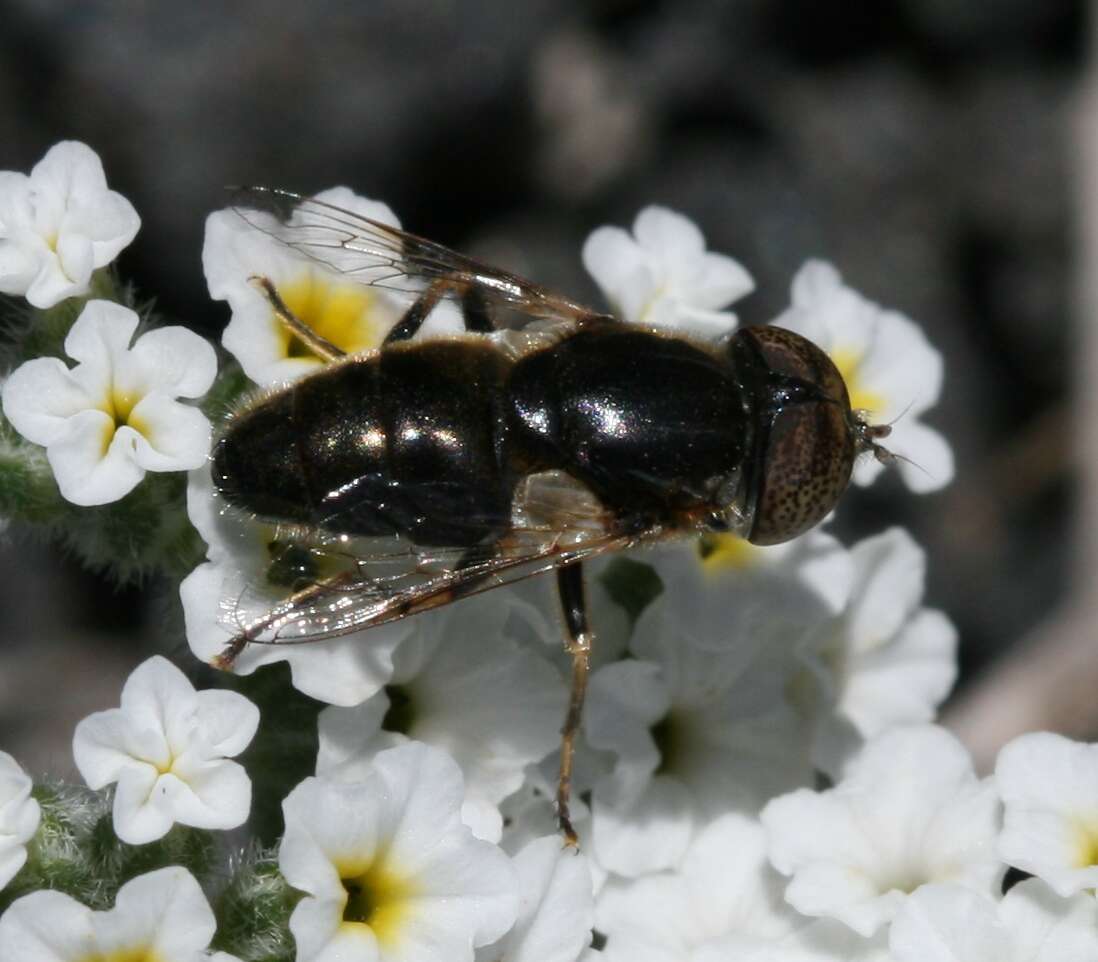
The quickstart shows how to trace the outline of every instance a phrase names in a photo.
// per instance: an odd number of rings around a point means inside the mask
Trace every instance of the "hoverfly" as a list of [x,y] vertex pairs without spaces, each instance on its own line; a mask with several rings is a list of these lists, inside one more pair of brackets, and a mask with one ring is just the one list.
[[[251,188],[236,211],[248,222],[304,256],[363,284],[410,292],[414,298],[377,350],[348,356],[296,318],[267,278],[254,278],[280,320],[326,366],[248,405],[230,420],[212,455],[212,475],[217,494],[235,508],[278,524],[290,586],[283,601],[249,624],[241,624],[214,664],[228,670],[248,643],[300,643],[365,629],[547,571],[555,573],[572,673],[571,696],[562,734],[557,806],[562,832],[575,843],[568,810],[574,740],[580,724],[592,641],[581,565],[592,558],[676,536],[726,531],[763,546],[795,538],[829,513],[848,484],[855,458],[864,451],[891,460],[878,441],[890,432],[852,409],[842,377],[825,353],[800,335],[774,327],[747,327],[713,344],[624,322],[417,236],[318,200],[278,190]],[[464,334],[413,340],[429,314],[444,300],[457,305],[464,322]],[[254,213],[274,206],[285,218],[276,232]]]

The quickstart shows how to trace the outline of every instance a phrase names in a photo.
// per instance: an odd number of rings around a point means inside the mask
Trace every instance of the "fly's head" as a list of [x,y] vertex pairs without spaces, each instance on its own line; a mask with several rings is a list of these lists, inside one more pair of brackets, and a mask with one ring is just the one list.
[[878,443],[891,432],[887,425],[871,425],[864,412],[851,409],[848,390],[839,371],[824,351],[801,335],[776,327],[743,328],[731,340],[728,347],[743,390],[753,434],[749,448],[747,471],[749,500],[754,506],[748,540],[761,546],[785,542],[809,530],[831,512],[848,485],[856,458],[867,450],[886,463],[894,456]]

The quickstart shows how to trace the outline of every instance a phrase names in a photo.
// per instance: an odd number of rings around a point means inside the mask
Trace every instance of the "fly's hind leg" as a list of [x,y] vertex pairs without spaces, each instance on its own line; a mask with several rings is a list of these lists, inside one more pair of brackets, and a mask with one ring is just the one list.
[[569,805],[573,770],[575,740],[580,727],[589,671],[592,636],[588,621],[584,582],[581,563],[577,562],[557,569],[556,573],[558,593],[562,608],[566,632],[566,649],[572,660],[572,675],[571,692],[568,710],[562,730],[561,751],[557,796],[558,821],[568,846],[578,846],[578,838],[571,822]]
[[268,278],[261,276],[252,276],[249,280],[263,293],[279,320],[316,355],[326,361],[333,361],[346,356],[344,351],[314,331],[297,317],[285,304],[274,285]]

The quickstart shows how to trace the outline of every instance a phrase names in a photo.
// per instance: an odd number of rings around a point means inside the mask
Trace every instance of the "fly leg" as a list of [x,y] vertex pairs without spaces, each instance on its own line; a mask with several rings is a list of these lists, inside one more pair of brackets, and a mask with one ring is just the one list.
[[[489,316],[486,302],[480,292],[472,285],[462,285],[446,279],[438,279],[424,290],[385,337],[385,344],[411,339],[419,330],[429,314],[450,290],[462,290],[461,305],[466,330],[487,334],[496,329]],[[315,354],[326,362],[345,357],[346,352],[314,331],[292,313],[268,278],[256,275],[250,278],[251,282],[260,289],[283,324]]]
[[308,347],[310,351],[325,361],[333,361],[346,356],[344,351],[314,331],[294,315],[281,298],[272,282],[268,278],[261,276],[254,276],[248,279],[258,287],[270,303],[275,314],[284,325]]
[[577,562],[556,570],[558,594],[562,607],[566,632],[565,648],[572,659],[572,677],[570,701],[562,731],[560,764],[557,795],[557,806],[559,825],[568,846],[578,846],[578,838],[571,822],[569,806],[573,768],[575,741],[580,726],[589,672],[592,635],[588,623],[582,565]]
[[484,297],[474,285],[441,278],[431,283],[419,296],[385,338],[385,344],[411,339],[419,330],[427,317],[445,295],[450,292],[460,292],[461,309],[466,330],[481,333],[488,333],[495,330]]
[[451,286],[449,281],[441,278],[432,282],[417,298],[386,336],[383,343],[387,344],[411,339],[418,331],[428,316]]

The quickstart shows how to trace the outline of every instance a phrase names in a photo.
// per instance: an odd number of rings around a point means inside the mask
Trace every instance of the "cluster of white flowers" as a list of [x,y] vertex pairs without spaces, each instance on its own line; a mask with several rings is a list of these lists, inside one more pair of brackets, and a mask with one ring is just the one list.
[[[1022,737],[1003,750],[995,778],[979,779],[962,745],[932,721],[956,678],[956,633],[946,616],[923,605],[925,554],[904,530],[892,529],[848,548],[821,530],[768,549],[726,535],[637,556],[659,580],[653,596],[631,609],[620,600],[621,563],[593,565],[590,595],[597,650],[574,772],[574,815],[582,852],[563,847],[553,814],[558,727],[568,700],[567,667],[547,587],[537,582],[494,591],[365,632],[311,644],[249,645],[234,665],[240,676],[284,660],[299,691],[329,706],[319,713],[315,772],[285,796],[277,867],[299,896],[288,920],[299,962],[858,962],[1094,962],[1098,949],[1098,748],[1042,733]],[[212,348],[181,329],[153,329],[131,345],[138,318],[113,303],[89,301],[64,343],[74,369],[55,357],[28,361],[5,382],[4,415],[29,442],[44,446],[63,496],[80,505],[120,499],[150,470],[192,470],[185,507],[208,556],[180,585],[188,645],[206,663],[242,625],[284,598],[283,581],[266,577],[280,550],[278,528],[222,508],[205,467],[210,427],[198,410],[175,399],[201,397],[215,378]],[[253,785],[238,761],[261,723],[259,710],[239,693],[196,689],[169,661],[156,656],[134,670],[116,707],[85,718],[74,734],[75,763],[92,790],[114,784],[113,831],[130,845],[156,844],[176,823],[198,830],[236,829],[248,819]],[[331,343],[351,352],[375,347],[401,314],[400,299],[280,245],[278,220],[220,212],[209,217],[203,258],[211,294],[233,309],[223,344],[253,381],[266,387],[306,375],[322,362],[289,335],[249,278],[269,276],[290,308]],[[777,322],[804,333],[829,353],[847,380],[854,406],[892,425],[903,478],[916,491],[947,484],[953,469],[947,442],[916,419],[938,398],[942,362],[912,321],[861,298],[828,265],[810,261],[793,280],[792,305]],[[112,910],[94,911],[61,892],[36,891],[15,900],[0,918],[0,957],[39,962],[86,962],[90,959],[228,960],[200,882],[182,866],[145,873],[118,888]],[[717,339],[736,327],[727,306],[754,286],[745,269],[730,258],[707,252],[699,229],[679,213],[647,207],[632,231],[598,229],[582,253],[587,267],[625,321]],[[13,246],[3,289],[39,298],[80,294],[56,283],[56,271],[85,286],[89,275],[70,266],[71,250],[90,249],[99,268],[132,238],[123,201],[75,165],[90,163],[86,147],[60,145],[28,178],[0,181],[0,253]],[[0,890],[35,856],[40,813],[28,776],[0,752]],[[319,196],[387,224],[398,224],[389,208],[339,188]],[[436,332],[453,329],[455,314],[443,305],[429,320]],[[1033,875],[1002,894],[1008,866]],[[866,460],[855,477],[868,482],[880,466]]]
[[241,962],[233,955],[207,950],[216,928],[214,914],[198,882],[188,870],[175,866],[140,875],[119,888],[112,910],[95,912],[71,897],[58,891],[40,890],[15,901],[0,919],[0,947],[4,958],[24,962],[82,962],[155,960],[159,962]]

